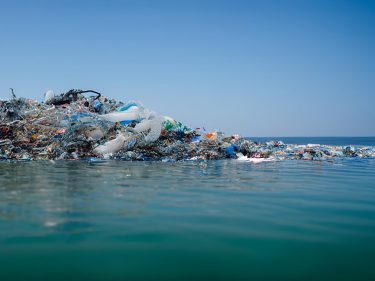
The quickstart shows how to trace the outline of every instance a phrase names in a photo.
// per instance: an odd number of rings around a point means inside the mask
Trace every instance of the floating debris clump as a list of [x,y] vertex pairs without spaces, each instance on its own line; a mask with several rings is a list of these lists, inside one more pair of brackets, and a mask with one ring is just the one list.
[[18,98],[13,93],[12,99],[0,102],[0,160],[46,160],[111,159],[141,161],[147,160],[164,161],[195,160],[209,160],[230,158],[257,163],[264,161],[292,159],[311,160],[324,160],[333,158],[354,157],[366,158],[375,156],[375,147],[341,146],[332,146],[315,144],[303,145],[284,144],[281,140],[262,143],[255,142],[237,135],[227,136],[220,132],[206,132],[200,129],[192,129],[186,126],[170,117],[162,116],[135,101],[123,102],[108,98],[95,91],[70,90],[66,93],[57,96],[50,90],[45,95],[44,102],[40,103],[34,100]]

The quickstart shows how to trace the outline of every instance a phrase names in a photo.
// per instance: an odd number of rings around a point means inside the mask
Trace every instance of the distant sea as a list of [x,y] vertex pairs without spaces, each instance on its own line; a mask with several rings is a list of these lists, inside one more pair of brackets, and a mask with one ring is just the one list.
[[[105,161],[97,162],[74,161],[0,162],[0,280],[240,280],[375,280],[375,159],[347,158],[333,162],[293,160],[255,164],[233,160],[199,162],[191,161],[173,163]],[[290,144],[317,143],[336,145],[375,145],[375,138],[250,138],[256,140],[278,139]]]
[[260,142],[264,142],[272,140],[280,140],[285,143],[292,144],[320,144],[338,146],[354,145],[359,146],[375,146],[375,137],[249,137],[249,139]]

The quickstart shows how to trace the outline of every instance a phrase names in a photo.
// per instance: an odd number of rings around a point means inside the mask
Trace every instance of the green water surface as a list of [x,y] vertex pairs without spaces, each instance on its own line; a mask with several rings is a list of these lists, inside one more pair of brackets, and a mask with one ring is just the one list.
[[0,162],[0,280],[297,280],[375,280],[375,159],[326,162],[290,161],[258,164],[242,163],[234,160],[203,162],[160,163],[98,162]]

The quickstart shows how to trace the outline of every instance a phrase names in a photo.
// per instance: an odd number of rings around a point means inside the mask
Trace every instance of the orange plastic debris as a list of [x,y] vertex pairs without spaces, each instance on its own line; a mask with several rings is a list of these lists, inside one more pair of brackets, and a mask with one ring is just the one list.
[[215,133],[207,133],[206,136],[208,139],[215,139],[216,135]]

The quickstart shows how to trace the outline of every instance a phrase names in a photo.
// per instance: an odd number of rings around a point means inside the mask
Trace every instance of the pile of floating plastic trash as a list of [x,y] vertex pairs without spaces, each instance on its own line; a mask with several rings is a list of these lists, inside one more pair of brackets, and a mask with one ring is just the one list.
[[123,102],[107,98],[94,91],[71,90],[66,93],[57,96],[50,90],[45,95],[44,102],[40,103],[34,100],[14,97],[10,100],[0,101],[0,160],[48,160],[67,159],[72,160],[85,159],[92,160],[99,159],[175,161],[184,160],[205,160],[231,158],[257,163],[257,162],[289,159],[318,160],[347,157],[375,157],[375,147],[349,147],[318,145],[299,145],[285,144],[280,141],[257,143],[237,135],[227,136],[220,132],[206,132],[200,129],[192,129],[186,126],[170,117],[162,116],[135,101]]

